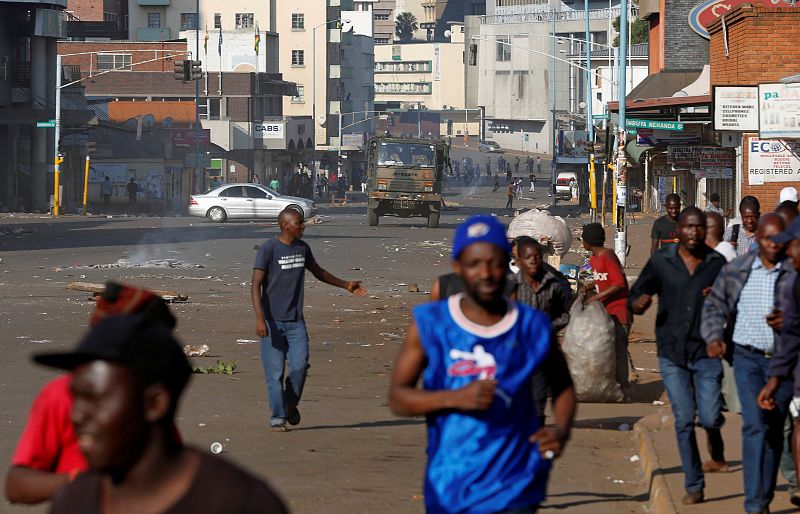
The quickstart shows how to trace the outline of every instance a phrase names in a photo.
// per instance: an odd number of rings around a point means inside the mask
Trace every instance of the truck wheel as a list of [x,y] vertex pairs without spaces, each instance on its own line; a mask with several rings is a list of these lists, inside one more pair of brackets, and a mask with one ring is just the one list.
[[439,212],[430,212],[428,216],[428,222],[427,224],[428,228],[438,228],[439,224],[440,214]]
[[377,226],[379,222],[379,217],[376,210],[374,209],[368,208],[368,222],[369,226]]

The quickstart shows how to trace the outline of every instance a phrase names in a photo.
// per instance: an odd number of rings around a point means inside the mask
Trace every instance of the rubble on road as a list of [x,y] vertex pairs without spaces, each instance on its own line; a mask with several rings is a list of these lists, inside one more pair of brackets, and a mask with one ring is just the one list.
[[101,264],[78,266],[78,268],[103,269],[126,268],[145,268],[168,269],[193,269],[204,268],[204,265],[187,263],[177,259],[168,258],[164,259],[154,259],[138,262],[133,261],[125,258],[122,258],[111,264]]
[[201,345],[190,345],[186,344],[183,349],[184,353],[187,357],[204,357],[208,356],[210,351],[209,346],[205,344]]

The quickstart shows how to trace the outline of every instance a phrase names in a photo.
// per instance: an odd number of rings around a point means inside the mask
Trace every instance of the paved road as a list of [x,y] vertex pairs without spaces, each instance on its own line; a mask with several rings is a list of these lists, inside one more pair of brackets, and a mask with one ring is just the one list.
[[[444,213],[440,229],[424,229],[425,220],[381,219],[381,227],[367,227],[363,206],[322,208],[321,223],[307,226],[306,237],[323,267],[344,278],[363,280],[371,295],[363,300],[308,279],[305,310],[311,337],[311,370],[302,407],[303,422],[297,429],[281,435],[267,431],[266,391],[249,303],[249,281],[256,244],[278,233],[275,223],[243,222],[215,225],[196,218],[146,218],[64,217],[58,220],[37,216],[0,217],[0,329],[4,363],[0,391],[0,459],[7,462],[35,392],[54,373],[29,363],[30,353],[71,347],[85,329],[92,305],[87,294],[65,289],[70,281],[102,282],[111,279],[188,293],[191,301],[174,305],[182,342],[209,345],[213,356],[198,362],[212,364],[218,359],[238,361],[235,376],[196,375],[187,390],[179,414],[178,424],[187,442],[206,448],[215,440],[224,443],[224,455],[264,476],[287,498],[294,512],[422,513],[421,483],[425,457],[424,420],[395,418],[385,405],[389,374],[413,304],[423,301],[433,279],[449,269],[449,240],[456,224],[473,212],[504,213],[505,197],[486,188],[452,190],[447,199],[462,206]],[[573,441],[552,475],[548,510],[576,513],[642,513],[647,485],[642,483],[630,434],[617,429],[652,411],[651,398],[643,396],[642,403],[629,405],[582,405]],[[155,259],[175,259],[197,267],[160,269],[108,266],[123,258],[139,262]],[[0,504],[0,513],[45,512]],[[541,193],[521,205],[540,205],[548,201]],[[575,212],[575,206],[560,204],[558,212],[565,216]],[[414,282],[422,292],[407,292]]]

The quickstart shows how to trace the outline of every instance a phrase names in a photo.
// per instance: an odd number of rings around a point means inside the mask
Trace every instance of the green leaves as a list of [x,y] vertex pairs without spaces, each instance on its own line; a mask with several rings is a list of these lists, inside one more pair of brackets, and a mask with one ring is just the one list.
[[217,360],[216,365],[207,367],[201,366],[192,366],[193,373],[204,374],[221,374],[232,375],[235,371],[238,365],[236,361],[221,361]]

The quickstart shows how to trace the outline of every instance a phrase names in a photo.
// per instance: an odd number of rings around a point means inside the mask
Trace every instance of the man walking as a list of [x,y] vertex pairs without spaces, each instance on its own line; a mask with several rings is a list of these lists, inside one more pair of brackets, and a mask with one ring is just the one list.
[[492,173],[491,172],[491,157],[487,154],[485,166],[486,170],[486,175],[487,177],[491,177]]
[[[323,269],[316,261],[308,244],[301,240],[305,227],[303,215],[294,208],[288,207],[279,214],[280,234],[275,238],[269,239],[259,247],[254,266],[251,293],[253,306],[256,317],[256,333],[261,338],[261,356],[268,387],[268,393],[271,412],[270,426],[273,431],[284,432],[288,430],[285,424],[296,425],[300,422],[300,413],[297,407],[301,397],[308,367],[308,335],[303,315],[304,281],[306,268],[321,282],[345,289],[358,296],[366,296],[366,290],[362,288],[359,281],[343,281]],[[284,385],[284,365],[289,372]]]
[[492,192],[497,192],[499,188],[499,173],[496,171],[494,175],[493,187]]
[[541,173],[542,169],[541,157],[537,155],[536,160],[536,167],[537,173]]
[[516,183],[510,182],[508,186],[507,193],[507,200],[506,209],[513,210],[513,201],[515,194]]
[[129,204],[137,204],[137,196],[140,189],[134,178],[132,177],[126,187],[129,199]]
[[680,198],[677,194],[671,193],[666,196],[665,202],[666,214],[655,221],[652,227],[651,234],[651,255],[661,248],[676,243],[678,238],[677,233],[677,219],[681,209],[681,202]]
[[520,159],[517,155],[517,157],[515,157],[514,168],[514,176],[519,176],[520,166]]
[[[397,358],[389,392],[389,406],[395,414],[406,416],[426,416],[428,427],[428,459],[424,495],[427,514],[461,512],[508,512],[533,513],[544,500],[551,461],[562,452],[569,437],[576,407],[576,398],[565,360],[551,334],[551,326],[545,314],[503,297],[510,250],[503,226],[491,216],[473,216],[456,229],[452,254],[456,273],[462,277],[467,291],[444,300],[415,307],[406,339]],[[542,428],[535,413],[531,377],[538,370],[544,372],[554,400],[555,428]],[[416,387],[420,376],[423,380],[422,390]]]
[[[704,304],[702,314],[701,334],[707,343],[709,357],[721,359],[730,357],[728,350],[732,350],[734,365],[733,369],[741,406],[742,422],[742,459],[744,487],[744,508],[747,513],[767,513],[774,493],[783,443],[783,429],[792,392],[792,385],[784,381],[773,395],[774,409],[762,411],[756,399],[767,382],[770,359],[780,344],[779,336],[768,323],[770,316],[775,316],[774,307],[780,302],[779,293],[793,273],[781,263],[783,246],[771,240],[785,229],[784,220],[772,212],[761,219],[756,236],[759,249],[739,257],[722,268]],[[725,333],[726,325],[733,324],[731,340],[726,342]]]
[[108,176],[106,175],[104,180],[101,184],[100,193],[103,199],[104,207],[104,212],[108,212],[110,204],[110,199],[113,193],[112,185]]
[[596,294],[589,298],[589,301],[601,301],[615,325],[616,380],[620,387],[626,402],[630,400],[630,396],[628,338],[632,321],[632,316],[627,303],[629,292],[629,286],[622,266],[616,254],[610,249],[604,247],[605,239],[605,231],[600,223],[590,223],[583,226],[582,239],[584,249],[591,253],[590,262]]
[[641,315],[651,306],[653,294],[659,296],[656,330],[657,355],[661,374],[672,408],[686,494],[681,501],[686,505],[704,502],[704,478],[695,433],[695,416],[706,431],[712,459],[717,467],[727,466],[724,455],[724,445],[720,430],[724,422],[721,412],[720,384],[722,376],[722,367],[718,359],[710,358],[706,352],[706,346],[700,332],[701,313],[705,296],[725,262],[725,258],[705,245],[706,222],[704,213],[695,207],[688,207],[678,217],[678,242],[653,254],[631,290],[630,300],[633,313]]
[[739,207],[740,221],[729,226],[725,234],[725,240],[731,242],[736,248],[737,254],[741,256],[748,253],[756,244],[756,232],[760,216],[760,202],[753,196],[745,196],[740,202]]

